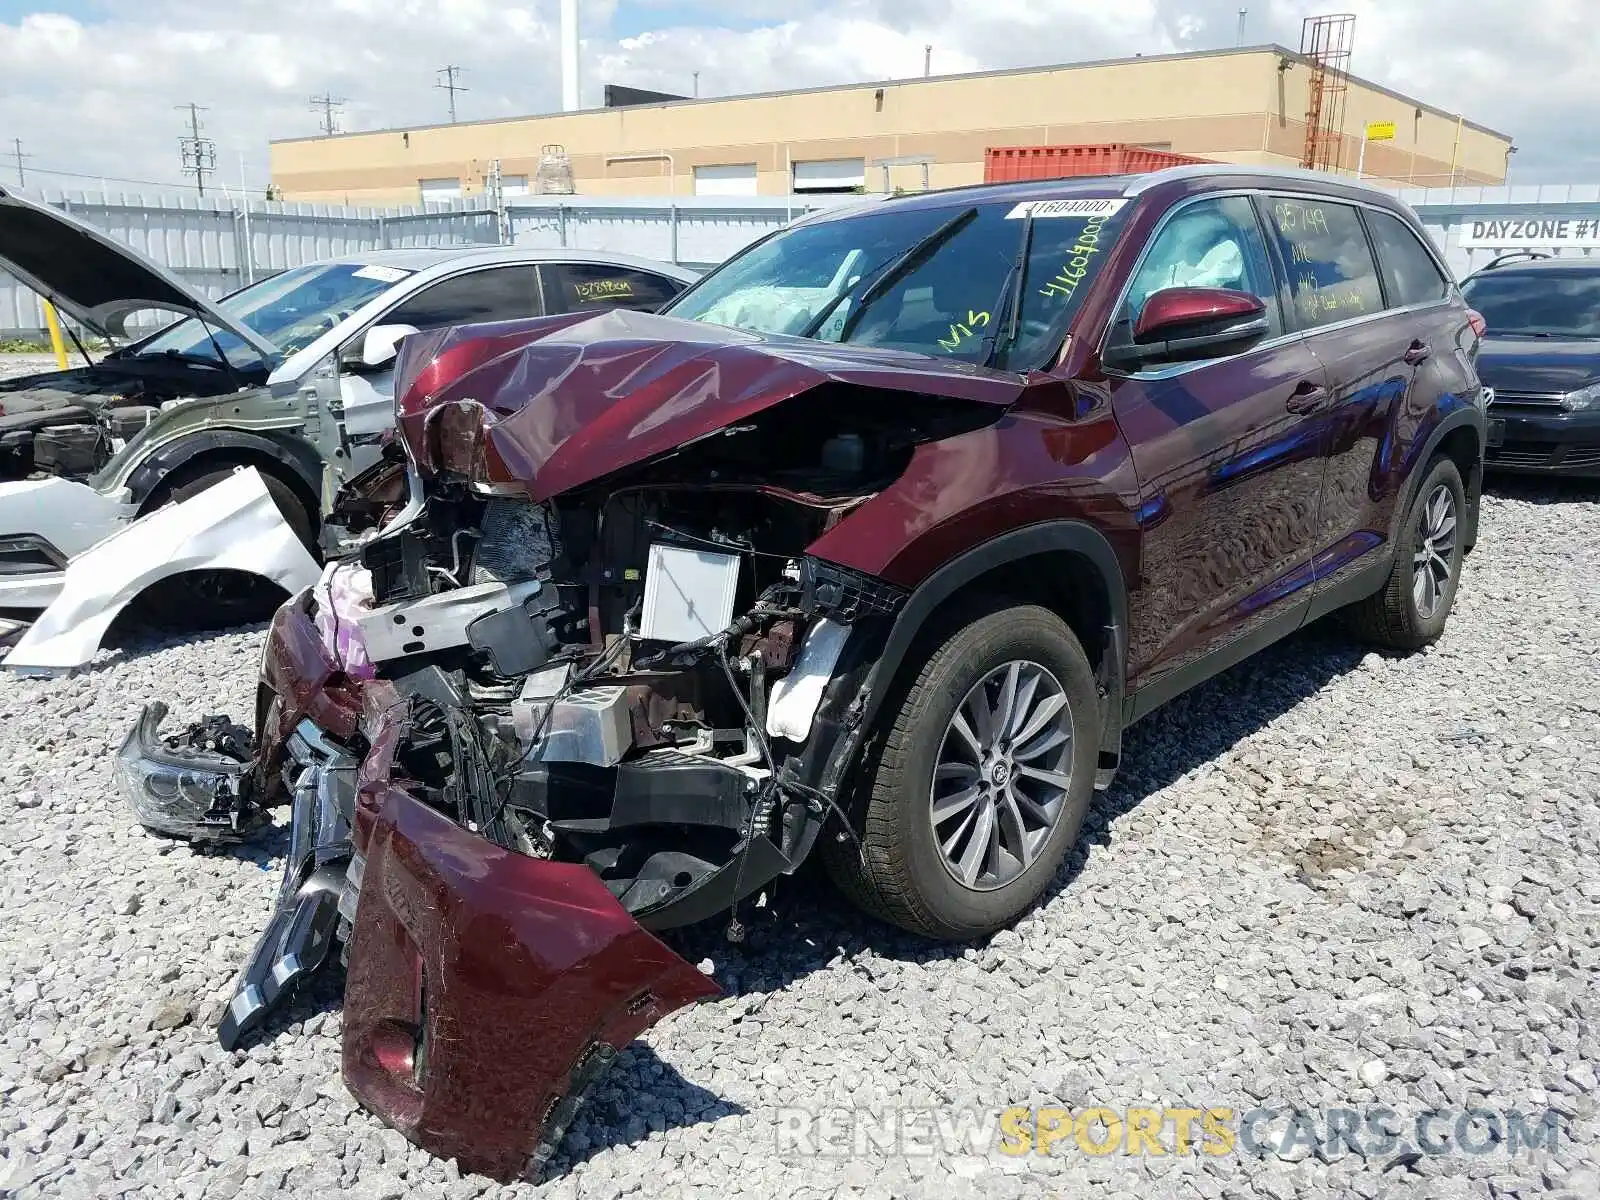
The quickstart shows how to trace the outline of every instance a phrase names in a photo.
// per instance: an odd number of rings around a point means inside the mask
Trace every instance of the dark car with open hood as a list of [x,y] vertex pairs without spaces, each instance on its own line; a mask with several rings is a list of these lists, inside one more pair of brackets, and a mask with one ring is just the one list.
[[1480,376],[1493,395],[1489,410],[1486,465],[1489,470],[1531,474],[1600,478],[1600,264],[1587,258],[1521,256],[1519,261],[1497,262],[1470,277],[1462,286],[1468,301],[1483,314],[1487,327],[1479,359]]
[[654,315],[619,311],[436,330],[406,339],[397,373],[396,453],[363,486],[375,530],[360,550],[278,611],[265,649],[253,735],[223,720],[167,738],[152,707],[118,759],[121,784],[146,825],[199,838],[244,837],[268,807],[291,804],[291,844],[277,916],[242,973],[220,1037],[237,1045],[306,974],[345,954],[344,1077],[360,1101],[422,1146],[502,1179],[534,1172],[553,1153],[587,1088],[628,1040],[674,1009],[718,991],[657,934],[716,917],[738,938],[740,909],[817,852],[844,891],[872,915],[934,939],[973,940],[1003,928],[1038,901],[1076,840],[1092,795],[1117,773],[1124,729],[1176,695],[1316,618],[1338,611],[1375,644],[1414,651],[1441,636],[1476,529],[1485,425],[1476,321],[1410,211],[1389,195],[1326,176],[1207,165],[1154,174],[924,193],[812,215],[752,245]]

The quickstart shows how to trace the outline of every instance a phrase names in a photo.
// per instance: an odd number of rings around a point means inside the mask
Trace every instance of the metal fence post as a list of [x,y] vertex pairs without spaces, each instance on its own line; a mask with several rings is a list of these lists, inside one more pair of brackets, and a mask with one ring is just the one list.
[[565,249],[568,245],[567,221],[566,206],[562,203],[558,203],[557,208],[560,246]]
[[670,207],[670,261],[676,266],[679,262],[679,207],[675,204]]
[[388,249],[389,245],[386,221],[384,215],[380,213],[377,217],[377,239],[380,249]]

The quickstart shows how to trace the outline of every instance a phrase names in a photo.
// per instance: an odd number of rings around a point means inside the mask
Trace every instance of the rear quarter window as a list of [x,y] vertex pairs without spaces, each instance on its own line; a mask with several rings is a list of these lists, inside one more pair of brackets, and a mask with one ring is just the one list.
[[1302,327],[1313,328],[1380,313],[1384,306],[1377,265],[1356,208],[1314,197],[1276,195],[1264,197],[1269,228],[1277,241],[1290,280],[1294,310]]
[[1449,295],[1450,285],[1433,257],[1406,223],[1394,215],[1374,210],[1367,210],[1367,221],[1378,255],[1391,306],[1407,306],[1441,301]]

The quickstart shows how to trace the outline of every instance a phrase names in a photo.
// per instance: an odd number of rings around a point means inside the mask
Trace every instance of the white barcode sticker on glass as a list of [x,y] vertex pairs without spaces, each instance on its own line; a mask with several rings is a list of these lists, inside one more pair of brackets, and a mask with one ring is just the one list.
[[408,277],[412,272],[407,270],[393,267],[373,264],[361,267],[353,272],[354,277],[386,283],[396,283]]
[[1114,214],[1129,202],[1124,198],[1079,198],[1075,199],[1026,202],[1016,205],[1007,215],[1007,220],[1023,219],[1031,215],[1034,219],[1059,218],[1080,218],[1105,217]]

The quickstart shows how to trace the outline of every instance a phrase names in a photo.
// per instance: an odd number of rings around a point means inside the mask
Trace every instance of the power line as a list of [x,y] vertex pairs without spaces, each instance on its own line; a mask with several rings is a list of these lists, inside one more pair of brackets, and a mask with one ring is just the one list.
[[25,153],[22,148],[21,138],[14,138],[13,143],[16,168],[19,186],[26,186],[26,180],[24,170],[24,160],[35,156],[30,153]]
[[328,93],[310,96],[310,111],[323,113],[321,124],[326,136],[332,136],[338,133],[339,110],[349,101],[345,98],[334,96]]
[[436,83],[435,87],[447,90],[449,97],[449,110],[451,123],[455,123],[457,118],[456,93],[469,90],[456,82],[463,69],[456,65],[448,65],[435,73],[443,77],[441,81]]
[[214,139],[200,137],[199,113],[208,110],[191,102],[184,105],[175,106],[179,111],[188,110],[191,130],[189,137],[180,137],[180,156],[182,173],[195,177],[198,195],[205,196],[205,175],[216,171],[216,151]]

